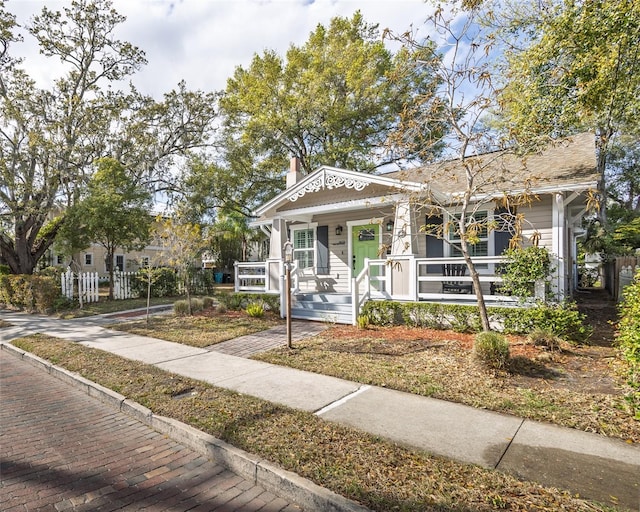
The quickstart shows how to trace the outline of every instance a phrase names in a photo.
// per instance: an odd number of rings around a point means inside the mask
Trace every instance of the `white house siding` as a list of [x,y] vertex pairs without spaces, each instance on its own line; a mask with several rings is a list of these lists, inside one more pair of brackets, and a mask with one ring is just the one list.
[[[376,209],[366,209],[347,212],[340,212],[314,216],[309,224],[328,226],[329,260],[329,275],[316,275],[309,271],[301,271],[299,284],[301,292],[312,292],[321,291],[346,293],[350,290],[351,268],[349,264],[349,222],[362,221],[367,224],[374,219],[384,219],[384,223],[391,215],[391,210],[386,214]],[[390,239],[382,225],[382,233],[383,243],[388,243]],[[306,223],[290,223],[288,227],[304,226]],[[336,226],[342,226],[342,235],[336,235]]]
[[550,195],[541,196],[540,201],[534,202],[531,206],[521,210],[525,215],[526,222],[524,226],[523,233],[524,245],[527,246],[531,245],[530,239],[536,232],[540,234],[539,246],[547,248],[550,252],[552,249],[552,199]]

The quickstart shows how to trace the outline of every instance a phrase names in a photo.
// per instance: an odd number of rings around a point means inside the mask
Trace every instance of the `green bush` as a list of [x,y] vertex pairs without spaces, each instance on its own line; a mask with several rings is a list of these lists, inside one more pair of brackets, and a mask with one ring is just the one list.
[[213,273],[213,269],[194,268],[190,273],[191,287],[194,293],[205,295],[214,293],[214,284],[215,282]]
[[9,266],[4,264],[0,264],[0,275],[7,275],[11,274],[11,270]]
[[0,274],[0,303],[8,306],[13,305],[13,297],[14,293],[12,276],[8,275]]
[[49,313],[53,311],[55,302],[60,296],[59,286],[57,280],[52,277],[35,275],[20,274],[18,275],[0,275],[0,303],[20,309],[24,309],[31,312]]
[[538,280],[547,280],[551,272],[551,260],[549,252],[546,248],[531,246],[532,247],[511,249],[505,251],[506,263],[500,266],[503,281],[499,288],[500,293],[508,294],[521,299],[526,299],[535,296],[535,282]]
[[217,297],[219,303],[229,310],[245,310],[250,303],[255,302],[261,302],[265,311],[279,311],[280,307],[280,296],[271,294],[241,293],[220,293]]
[[64,273],[64,269],[62,267],[48,266],[38,271],[36,275],[42,276],[46,276],[54,278],[58,282],[60,282],[61,275]]
[[133,290],[140,297],[146,297],[148,292],[148,274],[151,273],[151,297],[172,297],[178,295],[178,280],[177,275],[174,269],[165,267],[157,268],[141,268],[138,272],[133,280],[132,285]]
[[366,314],[359,314],[356,320],[358,328],[362,329],[366,329],[370,325],[370,321],[368,315]]
[[623,299],[619,307],[620,318],[618,326],[618,332],[616,340],[623,356],[629,364],[628,377],[628,383],[631,387],[631,391],[626,398],[636,419],[640,419],[640,271],[639,269],[632,284],[626,287],[623,292]]
[[[540,303],[532,307],[512,308],[490,308],[492,313],[497,312],[501,317],[504,333],[527,334],[537,328],[548,330],[562,339],[570,342],[579,343],[585,343],[591,335],[593,329],[585,323],[585,316],[579,312],[575,303],[571,302],[567,302],[559,304],[548,304]],[[506,310],[499,313],[500,309]]]
[[495,369],[501,369],[506,367],[509,361],[509,345],[507,340],[502,334],[494,332],[481,332],[476,335],[473,348],[475,357],[488,367]]
[[362,314],[367,315],[369,319],[370,324],[381,326],[388,326],[401,323],[403,322],[402,315],[402,304],[394,301],[368,301],[364,306],[362,310]]
[[264,307],[263,303],[259,302],[252,302],[247,305],[246,309],[246,313],[251,317],[256,318],[260,318],[264,316]]
[[[460,332],[477,332],[481,330],[481,322],[478,307],[473,305],[444,304],[427,302],[368,301],[362,309],[361,314],[366,315],[372,325],[385,326],[403,324],[415,327],[442,329],[453,329]],[[591,327],[585,324],[585,316],[579,313],[575,304],[569,302],[561,304],[551,304],[539,303],[530,307],[489,307],[488,312],[491,324],[498,330],[510,334],[528,334],[537,328],[545,329],[564,340],[581,343],[587,340],[592,331]]]

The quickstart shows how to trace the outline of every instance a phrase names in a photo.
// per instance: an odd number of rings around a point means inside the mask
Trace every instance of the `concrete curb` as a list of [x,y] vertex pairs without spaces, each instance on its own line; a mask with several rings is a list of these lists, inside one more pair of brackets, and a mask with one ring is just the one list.
[[152,411],[122,395],[12,345],[6,342],[0,342],[0,349],[46,371],[54,377],[69,384],[92,397],[125,414],[131,416],[159,432],[211,459],[243,477],[254,482],[267,490],[308,510],[322,510],[328,512],[370,512],[367,508],[293,473],[248,453],[212,436],[171,418],[155,415]]

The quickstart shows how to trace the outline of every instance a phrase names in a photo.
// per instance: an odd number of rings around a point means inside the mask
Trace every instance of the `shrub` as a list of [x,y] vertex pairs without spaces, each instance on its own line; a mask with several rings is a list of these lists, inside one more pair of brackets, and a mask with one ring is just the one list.
[[618,327],[617,342],[620,348],[622,355],[627,361],[629,366],[627,383],[631,386],[631,391],[626,398],[636,419],[640,419],[640,271],[639,269],[632,284],[626,287],[623,292],[623,299],[619,307],[620,317]]
[[29,311],[36,311],[42,313],[51,313],[54,309],[54,304],[60,294],[58,283],[54,277],[22,274],[17,275],[0,275],[0,303]]
[[271,294],[239,293],[222,293],[217,296],[217,298],[220,304],[230,310],[245,310],[250,303],[255,302],[261,302],[265,311],[279,311],[280,307],[280,296]]
[[501,267],[503,282],[499,289],[501,293],[509,294],[522,299],[533,297],[535,294],[535,282],[538,280],[546,280],[550,274],[551,270],[551,261],[549,251],[545,248],[532,246],[522,249],[523,248],[511,249],[505,251],[507,262]]
[[[184,316],[189,314],[189,300],[179,300],[174,303],[174,314],[180,316]],[[204,304],[204,300],[200,298],[191,298],[191,314],[193,314],[203,310],[205,308]]]
[[364,306],[361,313],[367,315],[371,324],[381,326],[387,326],[402,323],[402,306],[400,303],[391,301],[368,301]]
[[559,304],[547,304],[541,303],[531,307],[521,308],[489,308],[494,313],[507,309],[500,314],[503,325],[503,333],[526,334],[537,328],[548,330],[564,340],[577,343],[583,343],[587,341],[593,330],[585,321],[586,317],[578,311],[576,304],[571,302],[567,302]]
[[0,275],[7,275],[11,274],[11,270],[9,266],[4,264],[0,264]]
[[141,297],[146,297],[148,288],[148,273],[151,272],[151,297],[170,297],[178,295],[178,279],[175,270],[171,268],[162,267],[160,268],[141,268],[138,272],[133,281],[132,286],[133,290]]
[[358,328],[362,329],[366,329],[370,324],[370,320],[368,315],[366,314],[361,314],[356,318]]
[[[362,309],[361,313],[368,316],[370,324],[382,326],[405,324],[410,326],[440,329],[453,329],[460,332],[477,332],[481,330],[480,316],[477,306],[471,305],[445,304],[421,302],[368,301]],[[489,307],[488,312],[492,325],[497,330],[510,334],[527,334],[538,328],[544,329],[565,340],[579,343],[586,341],[593,329],[585,323],[585,316],[579,313],[575,304],[567,302],[562,304],[548,304],[540,303],[530,307]]]
[[559,350],[560,348],[561,338],[553,333],[549,328],[536,328],[527,335],[527,341],[531,344],[535,346],[543,347],[551,351]]
[[481,332],[476,335],[474,343],[474,354],[476,358],[489,367],[495,369],[502,369],[508,364],[509,358],[509,345],[507,340],[502,334],[494,332]]
[[256,318],[260,318],[264,316],[264,305],[260,302],[252,302],[247,305],[246,309],[246,313],[251,317]]

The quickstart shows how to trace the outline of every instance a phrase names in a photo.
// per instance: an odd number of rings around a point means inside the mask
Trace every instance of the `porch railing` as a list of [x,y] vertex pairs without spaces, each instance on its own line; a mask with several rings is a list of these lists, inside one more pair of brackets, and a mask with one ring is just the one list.
[[[352,310],[352,319],[355,324],[364,303],[370,299],[384,299],[410,301],[425,300],[455,302],[475,302],[475,294],[443,293],[440,284],[447,281],[471,283],[473,278],[468,274],[460,276],[451,276],[443,275],[443,264],[465,264],[464,259],[459,257],[419,258],[409,257],[405,259],[365,259],[363,270],[351,280]],[[519,299],[498,293],[503,279],[498,266],[506,261],[503,257],[476,257],[472,259],[479,273],[479,279],[483,289],[483,294],[487,299],[504,304],[517,303]],[[268,292],[268,264],[264,262],[235,263],[235,292],[244,291],[262,293]],[[292,278],[292,292],[296,293],[300,288],[300,283],[311,278],[298,270],[294,262],[291,274]],[[544,298],[545,288],[543,282],[536,282],[535,287],[535,298]],[[394,292],[394,279],[402,279],[404,287],[402,293]],[[280,264],[280,273],[281,279],[280,294],[284,298],[284,265]]]
[[[415,300],[451,298],[452,294],[445,294],[440,292],[424,291],[421,283],[440,283],[451,281],[469,283],[473,281],[471,275],[467,274],[453,277],[443,275],[442,268],[446,264],[467,265],[462,257],[440,257],[438,258],[416,258],[413,271],[416,283]],[[488,283],[490,293],[483,295],[493,295],[509,302],[515,300],[510,297],[491,293],[491,289],[498,289],[503,279],[498,269],[500,264],[505,263],[505,258],[500,256],[487,256],[483,257],[474,257],[473,261],[479,274],[480,283]]]
[[265,293],[267,290],[267,267],[265,262],[235,262],[234,267],[234,284],[235,292],[248,292]]

